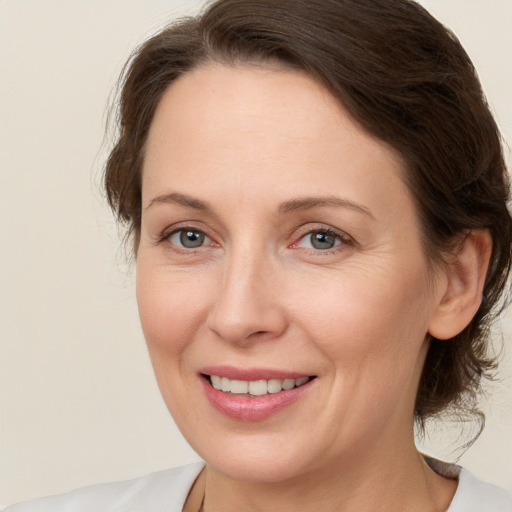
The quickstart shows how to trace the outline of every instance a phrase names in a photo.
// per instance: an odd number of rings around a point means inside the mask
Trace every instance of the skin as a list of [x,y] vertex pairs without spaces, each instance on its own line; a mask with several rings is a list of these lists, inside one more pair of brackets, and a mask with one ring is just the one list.
[[[449,339],[467,324],[478,306],[490,242],[485,233],[470,234],[460,251],[461,259],[432,273],[424,254],[414,201],[402,178],[405,171],[399,156],[388,146],[365,132],[323,87],[301,72],[252,66],[234,67],[212,64],[186,74],[169,87],[158,106],[149,135],[143,174],[143,207],[137,261],[137,296],[142,325],[159,386],[170,412],[192,447],[207,461],[207,468],[193,494],[206,492],[206,511],[349,511],[446,510],[455,492],[456,482],[439,477],[428,468],[413,444],[413,407],[428,344],[427,332]],[[274,368],[317,376],[307,392],[297,401],[264,421],[245,422],[229,418],[216,411],[207,400],[198,373],[203,366],[223,364],[243,368]],[[327,229],[335,233],[333,249],[317,249],[311,243],[311,232]],[[180,228],[205,233],[204,245],[191,249],[180,245]],[[341,198],[344,204],[304,204],[298,209],[297,198]],[[199,201],[209,209],[197,208]]]

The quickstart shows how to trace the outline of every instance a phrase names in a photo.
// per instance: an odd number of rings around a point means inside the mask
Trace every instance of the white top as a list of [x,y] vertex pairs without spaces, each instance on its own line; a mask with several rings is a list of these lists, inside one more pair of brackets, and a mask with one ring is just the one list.
[[[162,471],[127,481],[96,485],[76,490],[66,494],[38,499],[10,507],[3,512],[181,512],[188,493],[195,479],[205,464],[200,462],[181,467]],[[455,495],[447,512],[512,512],[512,493],[494,485],[480,481],[468,471],[451,465],[449,470],[459,474],[459,484]]]

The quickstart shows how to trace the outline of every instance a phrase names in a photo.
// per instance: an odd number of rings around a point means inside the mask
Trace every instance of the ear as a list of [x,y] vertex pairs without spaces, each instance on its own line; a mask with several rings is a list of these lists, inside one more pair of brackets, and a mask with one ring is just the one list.
[[492,240],[488,230],[471,230],[464,239],[455,255],[449,255],[450,260],[440,271],[443,277],[439,281],[442,287],[439,294],[440,299],[429,324],[429,334],[438,339],[449,339],[460,333],[470,322],[476,313],[480,305],[492,248]]

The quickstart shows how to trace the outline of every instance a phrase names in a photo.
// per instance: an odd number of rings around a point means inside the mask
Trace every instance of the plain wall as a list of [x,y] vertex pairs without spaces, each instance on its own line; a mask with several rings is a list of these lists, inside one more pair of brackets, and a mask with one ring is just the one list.
[[[0,0],[0,499],[0,506],[97,482],[127,478],[197,459],[173,424],[155,384],[138,321],[134,296],[133,275],[125,261],[116,227],[99,191],[105,151],[102,146],[107,100],[121,68],[133,47],[170,19],[197,7],[198,1],[121,0],[116,1],[40,0]],[[477,66],[485,89],[508,142],[512,141],[511,59],[512,45],[512,1],[506,0],[424,0],[424,4],[457,33]],[[503,323],[505,348],[501,382],[493,385],[485,409],[488,413],[488,426],[476,445],[461,460],[475,474],[512,489],[512,313],[508,313]],[[445,434],[427,444],[430,450],[447,459],[455,457]]]

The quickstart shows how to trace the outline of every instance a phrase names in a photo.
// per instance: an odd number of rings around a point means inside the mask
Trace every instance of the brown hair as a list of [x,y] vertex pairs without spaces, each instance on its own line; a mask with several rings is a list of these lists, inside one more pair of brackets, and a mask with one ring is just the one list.
[[214,61],[234,65],[241,63],[275,63],[305,71],[327,87],[340,102],[363,127],[399,152],[407,166],[406,181],[415,199],[422,223],[425,251],[430,262],[439,262],[443,254],[472,229],[488,229],[492,237],[493,248],[481,306],[470,324],[450,341],[431,340],[416,400],[415,415],[420,424],[448,408],[477,414],[476,399],[482,377],[489,375],[495,364],[488,353],[489,327],[499,311],[511,264],[512,223],[507,207],[509,188],[498,128],[489,109],[471,61],[454,35],[412,0],[216,0],[199,16],[178,21],[151,38],[136,50],[123,72],[119,105],[119,134],[106,164],[105,183],[108,200],[120,221],[126,223],[137,249],[141,211],[141,174],[145,143],[155,110],[166,88],[181,75],[208,62]]

